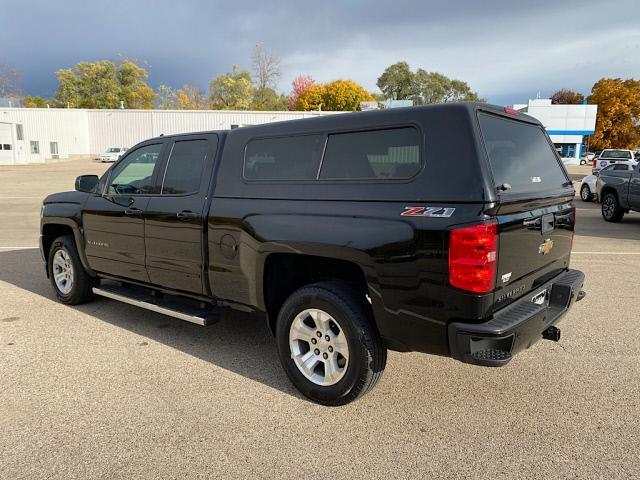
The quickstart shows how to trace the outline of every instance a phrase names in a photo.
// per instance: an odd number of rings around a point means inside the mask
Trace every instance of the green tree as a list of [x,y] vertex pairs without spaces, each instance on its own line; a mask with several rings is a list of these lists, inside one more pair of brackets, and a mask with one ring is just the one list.
[[56,72],[59,81],[59,85],[56,97],[61,105],[78,108],[119,108],[122,102],[126,108],[151,108],[156,95],[146,83],[148,75],[146,70],[131,60],[125,60],[118,66],[113,62],[104,60],[93,62],[80,62],[72,69],[63,69]]
[[236,110],[248,110],[251,106],[253,98],[254,90],[251,78],[251,73],[247,70],[238,70],[237,66],[233,64],[231,72],[217,77],[210,82],[210,100],[212,109],[227,110],[231,109]]
[[276,111],[287,110],[289,99],[290,98],[283,94],[278,95],[274,89],[267,87],[263,88],[258,88],[254,90],[253,100],[252,102],[251,109],[255,110],[272,111]]
[[551,97],[552,104],[563,104],[567,105],[574,104],[579,104],[583,103],[585,97],[581,94],[568,89],[560,89],[554,93]]
[[415,74],[411,71],[407,62],[402,61],[394,64],[386,68],[382,75],[377,79],[377,85],[383,93],[387,99],[401,100],[408,99],[412,99],[415,95]]
[[154,101],[157,96],[147,84],[148,73],[144,68],[139,66],[131,60],[126,59],[122,62],[119,67],[116,74],[121,90],[121,96],[127,108],[138,109],[152,109]]
[[428,72],[423,69],[418,69],[415,74],[416,96],[416,103],[421,104],[442,103],[464,101],[471,101],[476,102],[485,100],[479,98],[476,92],[473,92],[467,83],[463,81],[455,79],[451,79],[444,75],[436,72]]
[[47,101],[39,96],[25,96],[23,99],[23,104],[25,108],[47,108]]
[[591,94],[588,99],[588,104],[598,104],[595,133],[590,140],[590,144],[594,149],[617,148],[634,148],[640,144],[640,80],[631,79],[623,80],[619,78],[612,79],[602,78],[592,86]]

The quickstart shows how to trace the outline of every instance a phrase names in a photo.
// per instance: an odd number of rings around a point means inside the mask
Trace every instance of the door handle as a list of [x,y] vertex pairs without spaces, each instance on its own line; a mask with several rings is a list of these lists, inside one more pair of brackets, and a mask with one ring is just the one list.
[[196,218],[200,215],[199,214],[191,211],[186,210],[178,213],[176,214],[177,218],[184,221],[185,220]]
[[125,209],[125,215],[132,216],[139,216],[142,214],[142,210],[134,207],[135,208],[129,208]]

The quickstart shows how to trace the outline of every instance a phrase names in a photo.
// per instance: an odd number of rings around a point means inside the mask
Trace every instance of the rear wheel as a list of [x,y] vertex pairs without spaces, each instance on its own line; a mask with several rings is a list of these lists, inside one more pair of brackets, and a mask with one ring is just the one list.
[[387,351],[375,327],[370,307],[364,300],[364,296],[345,284],[337,282],[323,282],[304,287],[293,293],[284,304],[279,314],[276,329],[276,341],[281,362],[289,378],[299,391],[312,400],[325,405],[334,406],[347,404],[368,392],[379,380],[386,364]]
[[614,222],[618,222],[623,218],[624,212],[620,206],[617,196],[610,192],[605,194],[602,200],[602,204],[601,209],[602,215],[605,221]]
[[73,237],[69,235],[65,236],[59,237],[52,243],[49,253],[47,266],[50,280],[57,298],[63,303],[73,305],[86,302],[92,298],[92,287],[94,283],[93,279],[86,271],[81,263]]
[[580,195],[583,202],[588,202],[592,201],[592,195],[589,187],[587,184],[583,184],[580,191]]

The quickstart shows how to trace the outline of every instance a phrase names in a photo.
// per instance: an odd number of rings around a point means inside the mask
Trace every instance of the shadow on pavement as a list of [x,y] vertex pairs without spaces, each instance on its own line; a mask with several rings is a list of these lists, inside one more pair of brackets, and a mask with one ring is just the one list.
[[[208,327],[203,327],[115,301],[98,297],[95,301],[82,305],[69,307],[100,320],[163,344],[298,398],[303,398],[290,383],[279,362],[274,340],[262,315],[223,310],[220,322]],[[56,302],[49,280],[46,277],[42,261],[38,249],[0,251],[0,280]]]

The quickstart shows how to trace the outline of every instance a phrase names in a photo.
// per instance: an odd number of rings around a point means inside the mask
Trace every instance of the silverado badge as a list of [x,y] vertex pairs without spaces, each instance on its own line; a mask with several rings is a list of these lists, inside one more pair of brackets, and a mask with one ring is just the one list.
[[549,239],[546,239],[543,243],[539,245],[539,253],[543,255],[545,255],[549,253],[553,248],[554,244],[553,240]]

